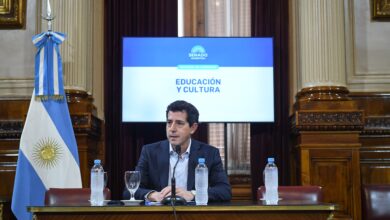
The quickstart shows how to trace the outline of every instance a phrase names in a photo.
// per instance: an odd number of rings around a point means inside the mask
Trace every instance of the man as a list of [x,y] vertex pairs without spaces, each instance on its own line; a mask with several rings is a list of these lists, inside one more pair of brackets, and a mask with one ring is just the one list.
[[[193,105],[184,101],[175,101],[168,106],[166,112],[166,130],[167,140],[143,146],[141,154],[136,169],[141,172],[141,181],[139,189],[135,192],[135,198],[158,202],[170,195],[171,191],[170,181],[172,176],[173,168],[179,155],[175,152],[175,146],[181,146],[180,157],[175,173],[176,183],[176,195],[183,197],[186,201],[190,201],[194,200],[195,192],[195,168],[198,163],[198,158],[204,158],[209,171],[209,186],[208,193],[209,201],[229,201],[231,198],[231,188],[226,174],[224,171],[218,149],[204,143],[191,139],[191,135],[194,134],[198,127],[199,112]],[[128,191],[123,197],[129,198]]]

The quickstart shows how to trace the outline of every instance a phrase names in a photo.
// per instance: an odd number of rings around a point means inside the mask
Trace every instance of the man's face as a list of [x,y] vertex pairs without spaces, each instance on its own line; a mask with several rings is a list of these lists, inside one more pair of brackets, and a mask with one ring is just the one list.
[[189,140],[192,134],[196,131],[198,125],[199,124],[195,123],[190,127],[188,122],[187,119],[187,112],[183,111],[179,111],[175,112],[169,111],[167,117],[166,129],[167,137],[169,141],[173,146],[177,145],[181,145],[182,149],[182,150],[187,148],[189,143]]

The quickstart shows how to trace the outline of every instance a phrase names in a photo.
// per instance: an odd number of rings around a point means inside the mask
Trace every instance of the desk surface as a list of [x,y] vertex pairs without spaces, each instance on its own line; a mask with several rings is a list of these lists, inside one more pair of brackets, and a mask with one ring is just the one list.
[[[333,204],[320,203],[304,204],[298,201],[284,201],[276,205],[265,205],[260,202],[258,203],[236,203],[210,204],[206,206],[187,205],[185,206],[176,206],[175,209],[178,219],[200,219],[204,220],[213,219],[257,219],[261,218],[268,219],[299,219],[320,220],[329,218],[338,207]],[[120,206],[103,206],[99,207],[95,206],[40,206],[28,207],[28,210],[33,213],[36,219],[127,219],[173,219],[173,208],[169,206],[146,206],[142,205]]]

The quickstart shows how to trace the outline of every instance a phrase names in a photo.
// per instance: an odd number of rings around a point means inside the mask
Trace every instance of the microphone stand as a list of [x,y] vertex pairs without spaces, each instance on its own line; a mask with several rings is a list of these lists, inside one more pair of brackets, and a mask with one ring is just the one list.
[[173,205],[171,206],[178,205],[184,205],[186,204],[186,200],[183,197],[179,196],[176,195],[176,185],[175,174],[175,170],[180,158],[181,149],[180,145],[176,145],[178,146],[175,146],[175,150],[178,155],[178,157],[174,167],[173,170],[171,181],[171,195],[164,198],[161,202],[161,204],[168,205]]

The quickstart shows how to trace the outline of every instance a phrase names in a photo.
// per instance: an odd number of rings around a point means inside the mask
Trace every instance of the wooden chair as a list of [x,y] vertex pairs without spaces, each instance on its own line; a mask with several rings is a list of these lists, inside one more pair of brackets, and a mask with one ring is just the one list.
[[[74,205],[88,205],[90,204],[89,199],[90,201],[90,192],[91,194],[90,188],[51,188],[45,192],[45,205],[49,206]],[[104,196],[105,200],[109,200],[111,197],[111,193],[109,189],[105,187],[104,192]]]
[[[323,198],[322,189],[322,187],[318,186],[279,186],[278,189],[279,197],[283,200],[307,201],[314,202],[322,202]],[[265,188],[264,186],[260,186],[257,191],[257,198],[258,200],[262,199],[265,192]]]
[[390,185],[363,185],[363,194],[362,203],[363,201],[362,210],[362,214],[363,220],[390,220]]

